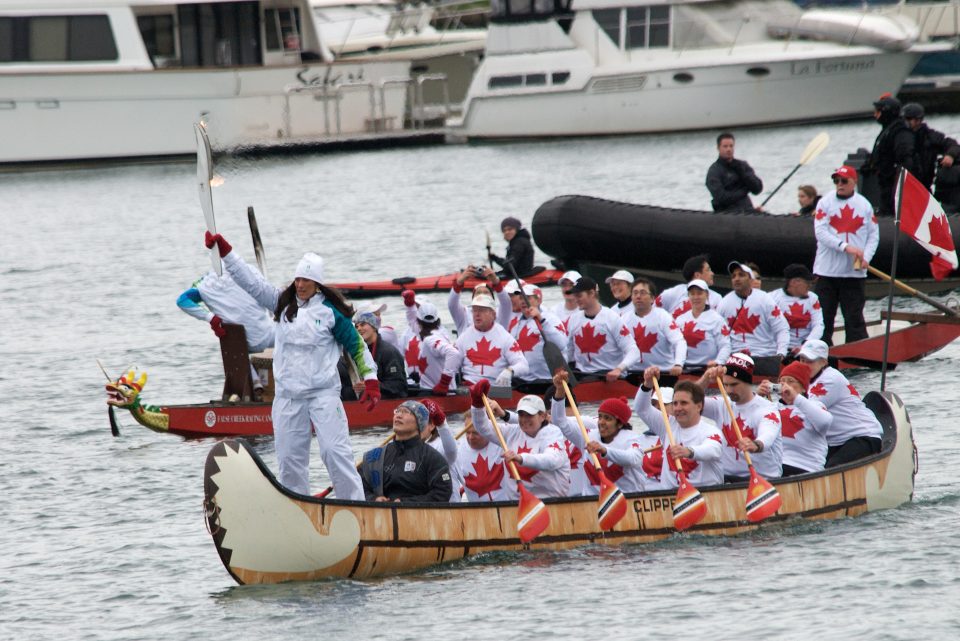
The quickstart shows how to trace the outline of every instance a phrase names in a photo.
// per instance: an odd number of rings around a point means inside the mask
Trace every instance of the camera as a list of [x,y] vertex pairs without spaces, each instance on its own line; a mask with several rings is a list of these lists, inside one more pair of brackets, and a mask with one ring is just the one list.
[[481,267],[476,267],[475,270],[475,276],[480,279],[484,278],[484,269]]
[[771,392],[774,394],[780,394],[782,389],[782,388],[781,384],[777,383],[773,383],[772,385],[771,383]]

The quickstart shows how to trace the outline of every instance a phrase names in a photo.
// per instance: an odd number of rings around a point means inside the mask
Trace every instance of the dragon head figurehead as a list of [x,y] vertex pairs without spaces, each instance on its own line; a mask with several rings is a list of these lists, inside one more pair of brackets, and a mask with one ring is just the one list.
[[131,368],[127,373],[121,376],[118,380],[107,383],[105,387],[108,397],[107,401],[108,405],[126,409],[131,409],[140,404],[139,397],[147,380],[147,376],[146,372],[138,372]]

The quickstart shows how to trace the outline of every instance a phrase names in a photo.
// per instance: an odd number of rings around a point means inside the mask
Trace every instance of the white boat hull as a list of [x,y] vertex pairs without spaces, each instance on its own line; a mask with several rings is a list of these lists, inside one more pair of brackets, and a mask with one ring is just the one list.
[[[690,64],[644,72],[593,70],[584,73],[578,87],[576,70],[564,89],[499,95],[486,89],[489,76],[497,74],[495,62],[477,71],[463,123],[466,136],[473,138],[541,137],[677,131],[839,118],[866,114],[879,93],[896,90],[922,54],[917,51],[883,53],[863,48],[844,56],[809,57],[774,62],[746,61],[731,63],[696,67]],[[675,74],[691,74],[694,80],[684,83],[674,80]],[[749,75],[748,69],[768,69],[765,75]],[[547,55],[570,56],[570,51]]]
[[[277,146],[298,140],[340,137],[402,128],[406,109],[406,86],[397,82],[387,83],[381,93],[381,81],[409,77],[409,61],[341,63],[260,68],[44,73],[17,72],[0,75],[0,163],[193,154],[197,148],[191,123],[205,120],[214,149],[222,151],[247,146]],[[287,88],[305,87],[305,80],[320,88],[327,78],[328,98],[322,98],[322,92],[287,92]]]

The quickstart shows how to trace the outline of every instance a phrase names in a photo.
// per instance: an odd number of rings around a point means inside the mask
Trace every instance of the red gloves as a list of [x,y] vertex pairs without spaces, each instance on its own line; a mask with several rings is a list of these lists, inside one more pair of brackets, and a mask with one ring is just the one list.
[[446,420],[446,416],[444,412],[437,402],[431,399],[425,399],[420,402],[429,410],[429,420],[434,426],[438,427],[444,424]]
[[499,293],[504,289],[504,284],[503,280],[498,280],[497,282],[489,284],[491,288],[495,293]]
[[490,391],[490,382],[486,379],[482,379],[470,388],[470,393],[472,406],[477,408],[484,407],[483,397]]
[[373,410],[381,398],[381,395],[379,381],[375,379],[364,380],[364,385],[365,389],[359,400],[362,403],[366,403],[366,408],[368,412]]
[[224,337],[227,333],[222,320],[219,316],[215,315],[210,319],[209,323],[212,329],[216,336],[220,337]]
[[447,374],[442,374],[436,386],[434,386],[432,390],[433,394],[441,396],[448,393],[450,384],[452,380],[452,376]]
[[212,248],[216,243],[221,259],[232,251],[232,246],[219,234],[211,234],[208,230],[205,234],[205,244],[207,248]]
[[409,307],[413,307],[415,304],[415,292],[412,290],[404,290],[401,294],[405,306]]

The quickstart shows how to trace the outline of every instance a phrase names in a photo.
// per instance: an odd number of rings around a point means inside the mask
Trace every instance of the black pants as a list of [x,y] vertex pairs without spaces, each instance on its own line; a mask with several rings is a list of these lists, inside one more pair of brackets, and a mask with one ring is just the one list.
[[810,473],[810,471],[787,464],[782,464],[782,477],[786,477]]
[[815,288],[823,312],[824,330],[822,340],[832,346],[832,338],[836,314],[838,306],[843,314],[846,343],[867,338],[866,324],[863,315],[863,310],[865,302],[865,278],[847,278],[819,276]]
[[828,447],[827,458],[825,467],[830,468],[861,459],[880,452],[882,445],[881,439],[873,437],[855,437],[840,445]]

